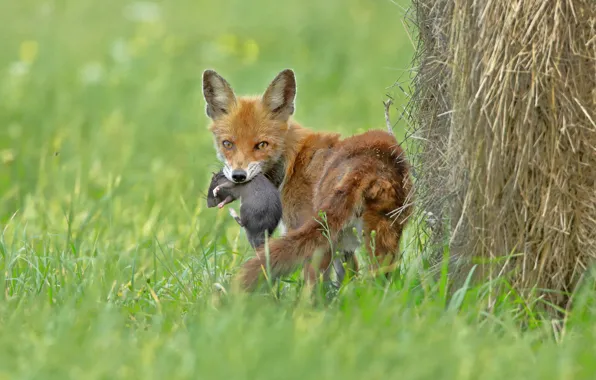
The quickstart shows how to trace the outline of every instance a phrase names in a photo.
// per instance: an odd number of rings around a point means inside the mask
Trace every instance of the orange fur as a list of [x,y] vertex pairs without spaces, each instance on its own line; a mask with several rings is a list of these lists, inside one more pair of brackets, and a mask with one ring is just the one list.
[[[403,229],[412,207],[406,204],[412,184],[404,153],[393,135],[383,130],[373,130],[341,140],[340,134],[315,132],[302,127],[291,119],[294,109],[295,79],[292,70],[284,70],[276,77],[262,97],[245,97],[237,99],[228,83],[212,70],[204,73],[204,91],[207,102],[207,113],[213,120],[210,129],[213,134],[218,156],[229,170],[257,167],[282,189],[283,222],[288,231],[285,235],[269,242],[271,276],[275,278],[290,273],[300,265],[305,265],[306,280],[314,280],[318,271],[327,271],[332,255],[328,239],[323,234],[319,212],[324,213],[333,248],[351,253],[355,250],[352,234],[353,227],[361,225],[367,249],[381,263],[389,265],[395,262]],[[246,262],[239,275],[240,284],[247,289],[255,287],[266,265],[264,249],[258,249],[255,257]],[[401,208],[402,212],[394,219],[388,213]],[[234,144],[231,149],[221,146],[225,139]],[[268,145],[263,149],[257,149],[257,145],[264,140]],[[312,260],[316,252],[322,256],[316,263]],[[355,269],[359,265],[350,257],[350,265]]]

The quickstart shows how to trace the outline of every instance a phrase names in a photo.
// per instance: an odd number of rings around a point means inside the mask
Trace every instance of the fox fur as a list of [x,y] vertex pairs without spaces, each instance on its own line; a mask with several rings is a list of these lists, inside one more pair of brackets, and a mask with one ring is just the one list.
[[[237,97],[228,82],[212,69],[203,72],[203,91],[206,102],[206,113],[211,119],[210,128],[218,158],[223,162],[223,173],[231,182],[249,181],[261,172],[280,189],[283,209],[282,223],[286,230],[284,235],[269,242],[269,274],[272,279],[289,274],[302,265],[307,282],[314,283],[319,273],[327,273],[335,252],[339,251],[345,258],[349,269],[357,272],[358,266],[354,253],[363,240],[375,266],[394,264],[399,257],[399,243],[407,220],[412,211],[411,198],[412,183],[409,166],[404,153],[392,133],[384,130],[372,130],[345,138],[336,133],[316,132],[303,127],[292,119],[295,110],[296,80],[293,70],[287,69],[279,73],[261,96]],[[249,290],[255,288],[267,267],[264,246],[256,249],[256,255],[245,263],[238,274],[237,281],[242,288]]]

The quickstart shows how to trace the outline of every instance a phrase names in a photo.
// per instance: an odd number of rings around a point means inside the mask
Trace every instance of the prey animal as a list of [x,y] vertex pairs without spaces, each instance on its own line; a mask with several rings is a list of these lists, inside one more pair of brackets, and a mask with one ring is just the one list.
[[265,242],[265,234],[271,237],[278,225],[282,217],[282,205],[279,190],[262,174],[256,175],[251,181],[240,183],[235,183],[227,179],[221,170],[219,173],[214,173],[209,187],[207,198],[207,204],[209,208],[216,207],[221,208],[225,205],[239,199],[241,203],[240,216],[230,207],[230,213],[239,225],[245,229],[250,244],[255,249],[262,246]]

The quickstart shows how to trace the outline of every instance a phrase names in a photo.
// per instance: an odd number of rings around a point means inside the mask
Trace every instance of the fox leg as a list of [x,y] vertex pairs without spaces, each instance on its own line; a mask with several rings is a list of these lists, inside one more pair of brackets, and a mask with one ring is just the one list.
[[347,252],[346,255],[346,266],[349,272],[353,274],[357,274],[359,270],[359,264],[355,254],[355,252]]
[[342,284],[347,270],[350,276],[356,274],[358,270],[358,265],[355,252],[361,244],[361,238],[363,227],[362,217],[358,217],[352,224],[352,228],[347,228],[342,231],[337,246],[338,246],[339,254],[333,262],[338,282]]
[[341,256],[334,259],[333,262],[333,266],[337,277],[337,281],[340,285],[343,283],[346,273],[347,273],[351,276],[355,275],[359,269],[358,261],[355,255],[355,251],[347,251],[343,250]]
[[337,284],[338,288],[342,284],[345,277],[346,272],[343,263],[344,265],[344,258],[342,257],[335,257],[332,262],[333,268],[335,272],[337,281]]
[[398,254],[400,240],[403,230],[403,226],[399,221],[390,219],[388,216],[382,215],[376,212],[365,212],[363,216],[364,221],[365,244],[371,260],[373,272],[382,271],[388,279],[398,263],[396,259]]
[[323,281],[329,281],[330,277],[330,265],[332,260],[332,256],[330,250],[326,249],[327,250],[322,250],[319,256],[316,252],[311,260],[307,260],[307,261],[304,265],[303,273],[305,281],[308,285],[313,286],[317,281],[317,277],[321,270],[323,271]]
[[329,251],[325,251],[323,255],[320,257],[318,262],[316,262],[316,258],[313,258],[313,263],[307,261],[304,266],[303,274],[306,282],[312,284],[317,283],[318,275],[322,270],[323,274],[323,281],[328,282],[331,280],[332,269],[336,275],[336,286],[339,287],[343,282],[347,273],[351,276],[358,272],[358,264],[354,251],[341,251],[337,257],[333,257]]
[[345,269],[342,263],[350,261],[350,268],[349,270],[353,268],[353,264],[355,259],[354,252],[359,245],[359,239],[350,231],[343,230],[339,233],[337,241],[327,242],[331,244],[326,250],[322,251],[319,256],[317,251],[311,260],[307,260],[304,269],[304,276],[307,281],[315,282],[319,272],[323,271],[323,281],[328,282],[331,278],[330,277],[333,270],[336,275],[338,286],[343,282],[345,275]]

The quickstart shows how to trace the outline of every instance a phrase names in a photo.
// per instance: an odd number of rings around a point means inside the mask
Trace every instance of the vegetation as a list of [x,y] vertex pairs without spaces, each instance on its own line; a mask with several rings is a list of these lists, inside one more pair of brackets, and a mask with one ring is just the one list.
[[413,0],[417,25],[433,25],[419,29],[415,91],[411,104],[420,143],[418,158],[420,169],[418,205],[420,209],[448,217],[450,224],[449,248],[454,264],[451,274],[464,279],[474,261],[482,261],[476,273],[479,279],[494,278],[506,273],[515,288],[524,293],[533,292],[553,309],[563,310],[569,307],[571,295],[596,256],[596,195],[594,183],[596,176],[596,99],[594,91],[596,87],[596,2],[589,0],[558,2],[556,7],[547,7],[542,0],[507,2],[489,0],[473,7],[468,0]]
[[[0,379],[186,379],[398,378],[493,379],[552,379],[593,378],[594,319],[596,312],[590,291],[578,294],[576,308],[567,320],[550,320],[532,311],[533,301],[510,292],[496,299],[491,294],[497,282],[462,288],[448,298],[446,272],[434,279],[422,275],[424,263],[415,258],[425,238],[410,228],[402,244],[410,262],[390,283],[362,276],[343,286],[336,295],[320,291],[321,301],[313,304],[301,297],[299,275],[256,295],[235,295],[226,291],[231,276],[250,252],[246,238],[225,211],[207,209],[204,197],[211,171],[218,168],[205,118],[200,79],[203,68],[212,67],[227,77],[239,93],[260,93],[280,68],[293,67],[298,75],[297,119],[306,126],[348,134],[376,127],[384,128],[383,104],[387,91],[394,95],[398,111],[407,100],[402,90],[385,90],[399,77],[406,82],[414,47],[401,21],[404,10],[395,3],[354,0],[285,2],[262,0],[152,2],[23,0],[0,2],[0,78]],[[395,128],[399,137],[406,136],[403,122]]]

